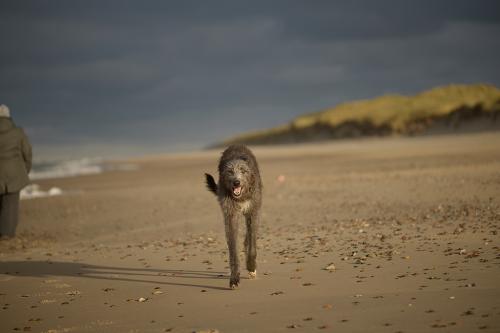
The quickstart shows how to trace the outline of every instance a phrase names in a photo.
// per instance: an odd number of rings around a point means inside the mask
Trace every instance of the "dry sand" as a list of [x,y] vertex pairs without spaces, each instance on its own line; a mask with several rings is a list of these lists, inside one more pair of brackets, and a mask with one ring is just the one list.
[[[139,169],[39,182],[43,188],[58,186],[68,193],[64,196],[25,200],[21,206],[21,222],[18,239],[0,242],[0,332],[187,332],[216,330],[220,332],[292,332],[299,331],[362,332],[500,332],[500,255],[498,230],[500,225],[500,132],[466,135],[348,141],[308,145],[256,148],[265,186],[262,225],[260,229],[257,280],[243,279],[238,290],[228,290],[227,254],[220,211],[214,197],[203,186],[203,172],[216,172],[218,151],[145,158],[132,161]],[[335,269],[325,270],[332,263]]]

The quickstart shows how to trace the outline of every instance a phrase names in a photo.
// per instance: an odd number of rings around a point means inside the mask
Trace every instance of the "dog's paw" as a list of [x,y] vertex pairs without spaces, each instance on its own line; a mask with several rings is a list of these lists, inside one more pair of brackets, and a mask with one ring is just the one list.
[[257,277],[257,273],[256,270],[254,271],[249,271],[248,273],[249,279],[255,279]]
[[236,289],[238,286],[240,281],[240,277],[239,274],[236,276],[231,276],[229,285],[231,289]]
[[233,290],[237,288],[238,288],[239,283],[239,279],[235,280],[231,279],[230,282],[230,289],[234,289]]

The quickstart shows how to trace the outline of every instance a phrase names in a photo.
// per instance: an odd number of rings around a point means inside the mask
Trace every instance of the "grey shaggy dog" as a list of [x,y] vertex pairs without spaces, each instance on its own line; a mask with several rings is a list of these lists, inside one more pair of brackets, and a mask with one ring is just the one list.
[[256,243],[262,197],[262,183],[256,158],[248,148],[242,145],[231,145],[223,152],[218,165],[219,177],[218,185],[210,174],[205,174],[207,188],[217,196],[224,218],[226,237],[229,253],[229,258],[231,274],[229,284],[232,290],[239,285],[240,278],[237,238],[239,217],[244,216],[247,230],[244,243],[246,258],[246,266],[250,278],[256,278],[256,260],[257,252]]

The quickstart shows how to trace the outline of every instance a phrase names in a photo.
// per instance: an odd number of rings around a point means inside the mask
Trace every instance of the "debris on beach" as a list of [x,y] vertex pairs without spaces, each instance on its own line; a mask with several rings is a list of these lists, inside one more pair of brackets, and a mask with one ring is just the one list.
[[334,264],[332,263],[331,263],[324,268],[322,269],[324,270],[328,270],[326,271],[332,272],[336,270],[336,268]]
[[292,325],[288,325],[287,328],[292,329],[298,328],[301,327],[300,325],[296,324],[290,324]]

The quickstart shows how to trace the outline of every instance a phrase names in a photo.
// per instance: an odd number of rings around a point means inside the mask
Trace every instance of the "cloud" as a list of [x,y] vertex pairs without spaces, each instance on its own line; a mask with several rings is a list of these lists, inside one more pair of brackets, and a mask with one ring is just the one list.
[[141,4],[134,1],[80,1],[49,3],[35,1],[13,2],[0,3],[0,37],[3,43],[0,59],[0,100],[10,106],[18,123],[31,128],[32,139],[41,145],[67,145],[73,147],[107,147],[112,144],[132,147],[163,146],[169,148],[205,145],[241,131],[277,125],[301,113],[313,111],[351,99],[368,98],[387,92],[414,93],[440,84],[484,81],[499,85],[500,33],[500,7],[493,1],[426,1],[410,2],[392,1],[294,1],[248,2],[225,1],[211,2],[186,1],[178,2],[149,1]]

